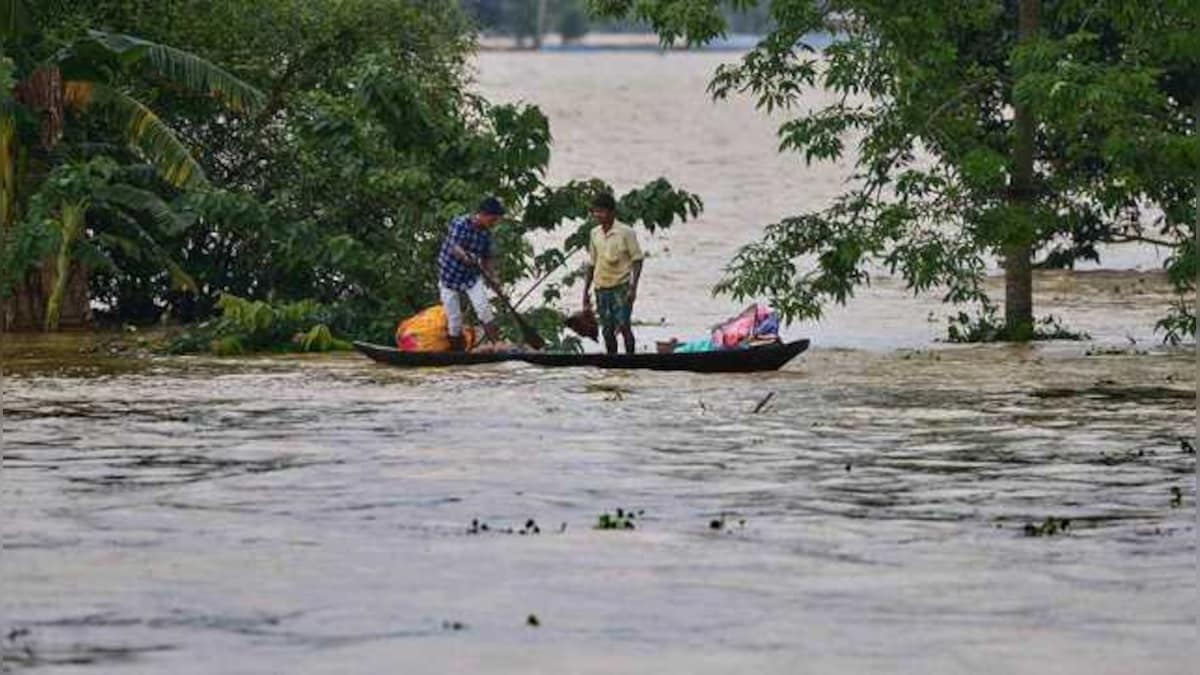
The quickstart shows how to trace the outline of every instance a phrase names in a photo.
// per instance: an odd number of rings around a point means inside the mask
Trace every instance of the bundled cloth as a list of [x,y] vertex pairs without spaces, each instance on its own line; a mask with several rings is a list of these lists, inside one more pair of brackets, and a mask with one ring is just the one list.
[[[449,340],[447,315],[444,307],[439,304],[428,308],[400,322],[395,331],[395,338],[398,349],[411,352],[424,351],[449,351],[451,347]],[[463,335],[467,349],[471,349],[476,344],[475,333],[473,327],[464,327]]]
[[714,327],[711,334],[712,349],[734,349],[746,347],[765,342],[775,342],[779,340],[778,334],[780,321],[777,313],[766,304],[758,303],[749,306],[736,316]]
[[709,337],[682,342],[675,338],[657,342],[657,348],[660,353],[693,353],[747,348],[766,343],[774,343],[779,341],[778,333],[780,321],[777,313],[765,304],[755,304],[749,306],[739,314],[719,324],[713,328]]

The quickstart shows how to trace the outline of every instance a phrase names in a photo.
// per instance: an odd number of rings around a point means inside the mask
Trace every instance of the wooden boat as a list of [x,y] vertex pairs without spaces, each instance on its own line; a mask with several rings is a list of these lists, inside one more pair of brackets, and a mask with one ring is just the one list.
[[581,354],[533,352],[507,352],[485,353],[457,352],[407,352],[390,347],[355,341],[354,347],[373,360],[390,365],[409,368],[462,366],[514,361],[518,361],[546,367],[592,367],[610,369],[644,369],[664,371],[685,371],[711,373],[727,373],[769,371],[777,370],[790,360],[808,348],[809,340],[804,339],[786,343],[782,342],[752,347],[747,349],[689,353],[643,353],[610,355],[593,353]]

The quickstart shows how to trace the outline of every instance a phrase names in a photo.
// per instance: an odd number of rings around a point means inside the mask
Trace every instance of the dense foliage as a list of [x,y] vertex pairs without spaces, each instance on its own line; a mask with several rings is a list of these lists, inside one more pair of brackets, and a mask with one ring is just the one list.
[[[553,230],[568,222],[581,226],[591,194],[607,187],[600,179],[554,187],[543,182],[552,144],[548,121],[534,106],[490,104],[472,91],[467,64],[474,48],[470,23],[454,3],[419,0],[261,0],[202,4],[181,0],[60,0],[24,7],[36,33],[3,44],[15,61],[13,80],[25,78],[49,55],[82,40],[151,57],[163,50],[179,56],[177,65],[148,72],[119,71],[111,87],[157,113],[161,128],[186,151],[175,159],[195,163],[186,181],[154,169],[156,156],[95,119],[70,117],[55,151],[47,157],[47,175],[87,178],[86,227],[74,254],[90,263],[92,297],[108,319],[119,322],[202,321],[236,305],[229,297],[279,310],[304,301],[335,334],[386,340],[397,319],[435,301],[435,253],[449,217],[471,210],[483,195],[498,194],[511,206],[511,216],[498,230],[505,282],[547,273],[579,246],[577,233],[560,248],[535,252],[523,236],[534,230]],[[700,200],[660,179],[622,197],[623,217],[653,229],[696,215]],[[10,229],[4,270],[41,265],[60,239],[52,238],[61,211],[22,207],[24,228]],[[25,184],[26,204],[35,204],[55,181],[43,177]],[[198,80],[198,63],[222,65]],[[30,143],[38,130],[35,123],[23,132]],[[556,289],[549,285],[542,301],[553,301]],[[243,341],[242,347],[255,348],[258,338]]]
[[[768,225],[764,239],[741,250],[719,288],[740,298],[768,295],[789,318],[817,317],[826,302],[844,303],[878,264],[903,278],[914,292],[941,288],[947,301],[981,306],[985,323],[996,308],[982,287],[988,259],[1002,260],[1006,273],[1005,322],[1001,332],[959,328],[959,334],[1023,340],[1037,333],[1032,310],[1032,270],[1038,267],[1070,267],[1080,260],[1099,260],[1102,243],[1156,242],[1173,250],[1166,268],[1181,294],[1194,289],[1197,185],[1200,181],[1200,3],[1178,0],[1149,3],[1126,0],[927,0],[899,3],[876,0],[774,0],[768,4],[776,27],[738,63],[719,69],[710,86],[716,98],[747,92],[767,111],[780,110],[794,115],[779,128],[782,149],[799,152],[808,162],[838,159],[849,141],[858,145],[853,186],[830,206]],[[699,44],[721,35],[728,27],[718,0],[592,0],[593,9],[606,16],[633,17],[651,24],[663,39]],[[1160,324],[1170,341],[1195,332],[1195,316],[1183,294],[1174,312]],[[833,104],[809,110],[799,106],[802,94],[817,87],[836,94]],[[834,43],[819,54],[805,42],[811,34],[836,35]],[[735,7],[766,5],[755,0],[737,0]]]

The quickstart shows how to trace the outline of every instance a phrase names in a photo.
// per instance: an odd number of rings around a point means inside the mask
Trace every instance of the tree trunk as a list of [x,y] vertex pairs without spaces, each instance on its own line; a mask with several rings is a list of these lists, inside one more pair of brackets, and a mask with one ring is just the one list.
[[88,206],[87,201],[62,205],[59,221],[61,232],[60,249],[54,261],[54,276],[46,306],[45,321],[45,330],[51,333],[59,328],[65,297],[69,284],[72,268],[72,253],[75,242],[82,233],[84,221]]
[[[26,199],[48,170],[47,156],[62,138],[64,119],[64,98],[62,73],[56,66],[42,66],[15,87],[16,98],[39,118],[39,145],[21,146],[11,127],[11,116],[0,116],[0,237],[7,236],[18,220]],[[57,297],[54,301],[57,328],[80,328],[88,326],[91,320],[90,300],[88,292],[88,268],[78,261],[70,261],[60,268],[54,258],[47,258],[39,266],[29,270],[8,299],[0,302],[0,326],[10,331],[37,331],[46,328],[48,304],[58,285]],[[65,276],[57,272],[56,268],[67,270]]]
[[[52,259],[47,259],[42,265],[29,271],[24,281],[17,286],[12,297],[0,304],[0,320],[3,330],[14,332],[30,332],[43,330],[46,324],[47,299],[55,281],[55,273]],[[58,329],[76,329],[89,327],[92,319],[88,282],[90,272],[85,264],[73,260],[69,266],[66,286],[61,299],[58,321]]]
[[543,36],[545,32],[545,23],[547,12],[547,0],[536,0],[538,1],[535,19],[533,42],[533,50],[540,50],[542,46]]
[[62,74],[57,66],[41,66],[33,71],[26,79],[18,83],[16,87],[17,98],[38,116],[41,146],[46,151],[52,150],[62,138],[65,117],[64,106],[64,90]]
[[[1029,107],[1014,100],[1014,157],[1010,195],[1013,211],[1024,221],[1012,228],[1009,241],[1003,249],[1005,276],[1005,320],[1007,337],[1011,340],[1027,340],[1033,337],[1032,261],[1033,249],[1033,210],[1036,193],[1034,182],[1035,120]],[[1018,7],[1018,42],[1027,42],[1035,37],[1039,27],[1040,0],[1020,0]]]

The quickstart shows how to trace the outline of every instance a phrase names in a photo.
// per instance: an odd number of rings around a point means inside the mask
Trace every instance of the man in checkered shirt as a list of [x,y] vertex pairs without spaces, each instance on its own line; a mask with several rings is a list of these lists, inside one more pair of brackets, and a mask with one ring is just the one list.
[[494,242],[489,229],[499,222],[506,212],[498,198],[488,197],[481,202],[475,214],[459,216],[451,220],[447,236],[442,243],[438,258],[440,298],[448,319],[448,331],[451,349],[462,352],[466,347],[463,335],[463,315],[459,293],[466,293],[488,338],[494,341],[499,339],[499,331],[485,291],[482,274],[492,278],[495,255]]

